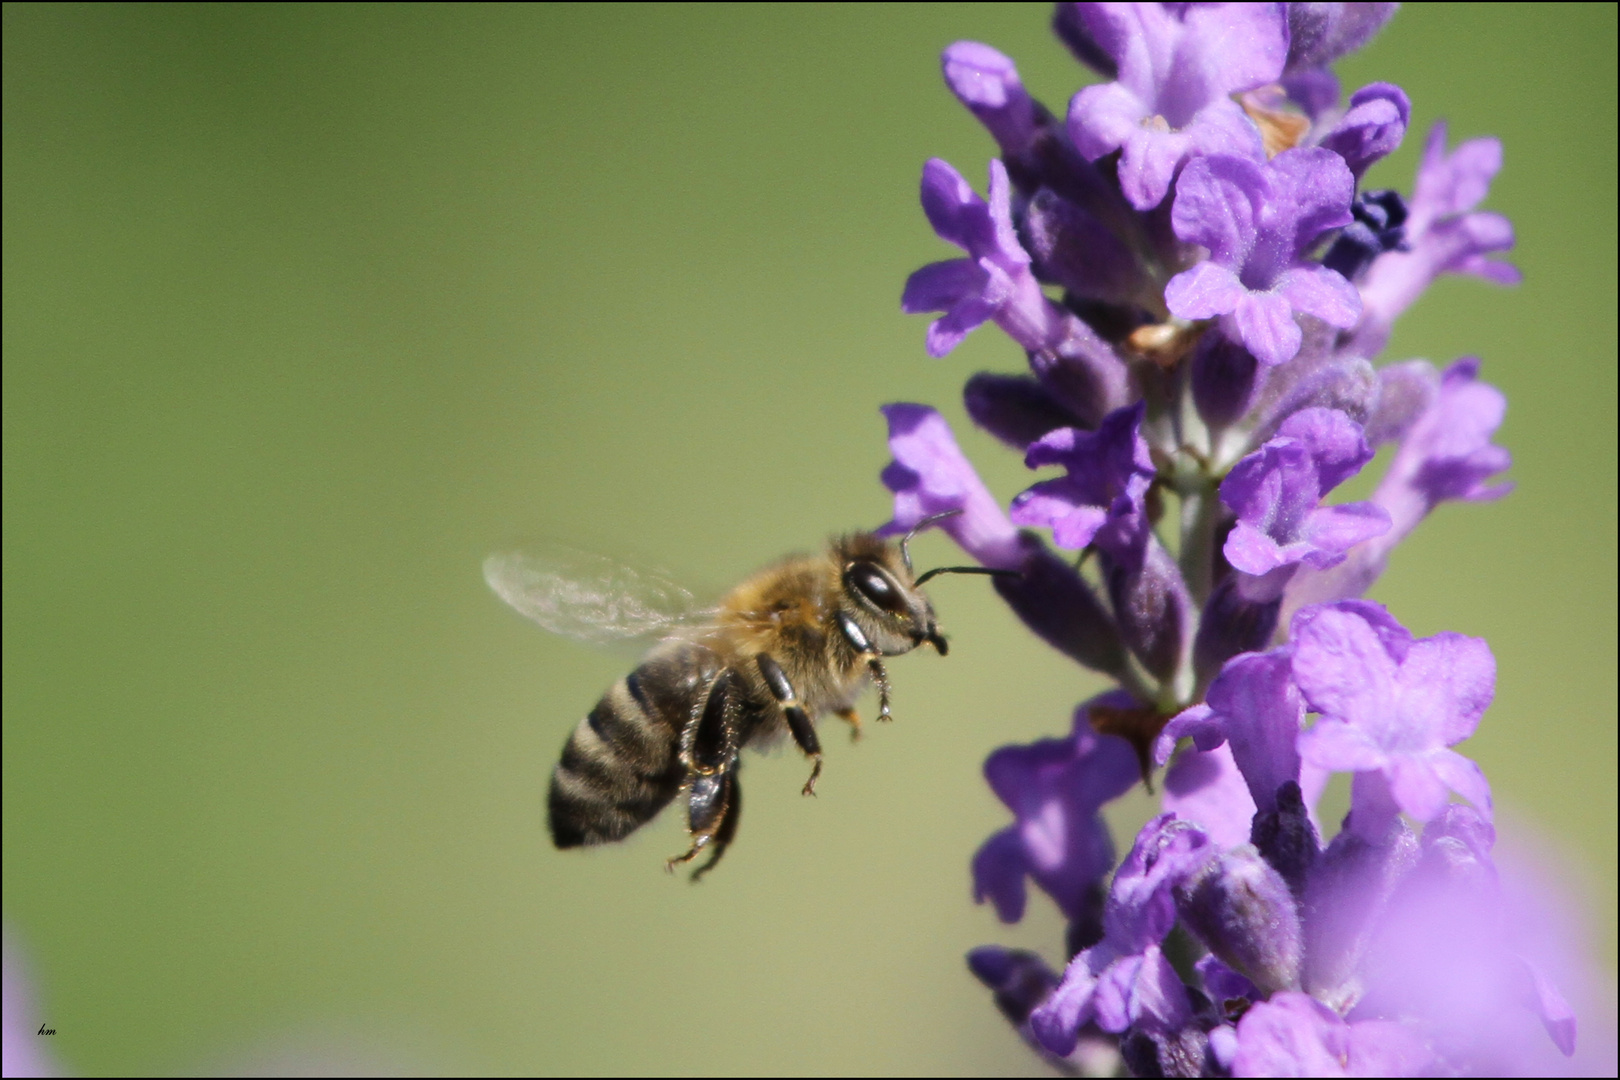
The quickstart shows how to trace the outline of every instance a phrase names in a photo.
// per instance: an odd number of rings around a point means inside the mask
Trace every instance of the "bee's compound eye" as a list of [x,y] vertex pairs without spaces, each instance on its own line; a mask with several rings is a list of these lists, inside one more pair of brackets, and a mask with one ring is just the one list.
[[845,585],[879,609],[897,614],[905,613],[906,608],[905,600],[894,583],[881,570],[869,563],[859,562],[851,565],[845,572]]

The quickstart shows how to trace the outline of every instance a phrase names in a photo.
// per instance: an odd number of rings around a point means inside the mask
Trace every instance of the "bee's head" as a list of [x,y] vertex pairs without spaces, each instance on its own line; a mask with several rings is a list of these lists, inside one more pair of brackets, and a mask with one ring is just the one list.
[[872,533],[859,533],[836,540],[832,550],[841,570],[841,613],[852,621],[871,646],[885,655],[899,655],[928,642],[942,655],[948,650],[930,601],[915,580],[906,559],[895,545]]

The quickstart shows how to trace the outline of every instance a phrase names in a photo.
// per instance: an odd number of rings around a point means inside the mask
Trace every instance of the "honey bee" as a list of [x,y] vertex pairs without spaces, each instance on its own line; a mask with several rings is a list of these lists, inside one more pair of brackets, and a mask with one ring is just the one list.
[[944,656],[948,645],[922,584],[942,573],[1006,573],[979,567],[941,567],[914,577],[908,545],[918,530],[958,510],[921,520],[898,544],[866,531],[837,537],[819,554],[790,556],[744,580],[711,608],[698,607],[691,594],[661,577],[600,558],[558,550],[494,555],[483,566],[488,584],[509,605],[553,632],[593,643],[648,637],[657,641],[634,670],[614,684],[573,731],[552,774],[548,803],[550,831],[558,849],[620,841],[680,796],[686,812],[690,849],[665,863],[670,871],[707,851],[709,858],[691,874],[694,881],[715,866],[736,834],[740,811],[739,752],[787,735],[812,764],[802,794],[813,795],[824,762],[815,722],[826,713],[836,714],[860,732],[854,701],[870,680],[878,688],[878,720],[891,720],[889,679],[883,661],[928,644]]

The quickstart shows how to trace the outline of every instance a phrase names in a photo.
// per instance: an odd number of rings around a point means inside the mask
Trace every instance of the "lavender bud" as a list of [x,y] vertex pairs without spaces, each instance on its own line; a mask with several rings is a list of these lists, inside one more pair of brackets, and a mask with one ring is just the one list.
[[1032,377],[981,372],[970,378],[964,389],[964,402],[967,413],[982,428],[1023,454],[1033,442],[1055,429],[1078,425],[1078,420]]
[[1117,75],[1117,66],[1112,56],[1097,42],[1081,20],[1077,3],[1056,3],[1052,23],[1052,31],[1070,50],[1078,60],[1108,79],[1114,79]]
[[1135,397],[1129,371],[1116,352],[1092,330],[1077,318],[1070,315],[1068,335],[1054,348],[1029,353],[1031,368],[1044,387],[1088,427],[1096,427],[1108,413],[1132,403]]
[[1193,356],[1191,371],[1191,386],[1194,402],[1201,417],[1210,428],[1217,430],[1228,427],[1248,411],[1259,388],[1258,363],[1248,350],[1214,328],[1204,334]]
[[1319,842],[1315,828],[1310,820],[1298,781],[1289,780],[1280,786],[1276,794],[1276,809],[1257,811],[1252,823],[1251,842],[1265,859],[1287,882],[1293,895],[1298,898],[1303,895],[1308,875],[1319,854]]
[[968,967],[987,988],[992,989],[997,1007],[1014,1026],[1022,1026],[1031,1012],[1046,1000],[1060,979],[1037,954],[1021,950],[1012,950],[994,946],[984,946],[967,953]]
[[1206,1075],[1206,1062],[1209,1058],[1207,1035],[1196,1026],[1190,1025],[1173,1032],[1162,1033],[1133,1029],[1122,1038],[1120,1052],[1131,1076],[1139,1077],[1198,1077]]
[[[1250,446],[1259,446],[1274,436],[1278,427],[1295,413],[1307,408],[1317,407],[1340,410],[1358,424],[1364,424],[1378,399],[1379,387],[1377,374],[1368,360],[1336,353],[1324,346],[1303,349],[1296,360],[1273,371],[1263,388],[1259,406],[1260,420],[1250,437]],[[1320,327],[1317,332],[1332,332],[1331,328]]]
[[1034,273],[1044,281],[1059,284],[1079,298],[1115,301],[1131,301],[1144,287],[1144,281],[1130,252],[1095,216],[1045,186],[1035,193],[1022,214],[1020,238],[1034,261]]
[[1278,872],[1265,862],[1253,846],[1245,845],[1228,852],[1175,890],[1178,912],[1186,926],[1199,936],[1215,955],[1266,993],[1297,987],[1303,952],[1303,937],[1298,909],[1287,885]]
[[1288,4],[1290,42],[1286,70],[1290,72],[1323,67],[1341,56],[1359,48],[1372,38],[1394,14],[1399,5],[1395,3],[1363,3],[1297,2]]
[[1037,122],[1035,105],[1022,84],[1014,63],[1006,56],[988,45],[970,41],[961,41],[948,46],[941,58],[943,76],[952,92],[985,126],[1006,154],[1016,154],[1028,147],[1035,139]]
[[1262,650],[1269,643],[1276,628],[1281,598],[1259,601],[1246,599],[1241,593],[1237,574],[1229,574],[1214,590],[1206,605],[1194,644],[1194,666],[1199,685],[1207,685],[1220,671],[1226,661],[1241,653]]
[[1407,207],[1400,195],[1392,190],[1363,192],[1352,206],[1353,222],[1345,227],[1323,258],[1323,265],[1352,280],[1358,279],[1375,258],[1387,251],[1404,249]]
[[1102,882],[1098,881],[1088,888],[1081,899],[1078,911],[1071,920],[1066,931],[1067,954],[1070,958],[1097,944],[1103,939],[1105,930],[1103,921],[1107,898],[1107,892]]
[[1138,559],[1124,562],[1102,554],[1107,584],[1122,638],[1148,671],[1161,680],[1170,679],[1180,663],[1191,617],[1193,602],[1176,563],[1154,536],[1148,533]]
[[1088,668],[1118,676],[1125,670],[1125,653],[1116,627],[1104,608],[1075,570],[1026,533],[1031,550],[1018,577],[995,577],[994,588],[1035,634],[1057,649]]

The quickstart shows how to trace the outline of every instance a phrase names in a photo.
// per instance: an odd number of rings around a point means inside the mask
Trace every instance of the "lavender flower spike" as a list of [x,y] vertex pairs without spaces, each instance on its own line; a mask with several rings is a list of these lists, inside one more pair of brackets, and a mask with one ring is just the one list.
[[1353,346],[1362,356],[1373,356],[1386,343],[1394,321],[1442,272],[1468,273],[1501,285],[1517,284],[1521,275],[1513,265],[1486,257],[1514,246],[1513,225],[1503,215],[1474,209],[1487,196],[1492,179],[1503,165],[1500,140],[1485,137],[1464,142],[1448,155],[1445,150],[1447,129],[1443,120],[1432,127],[1417,176],[1405,229],[1407,250],[1386,252],[1373,262],[1360,286],[1364,316],[1356,331]]
[[[905,285],[904,310],[944,312],[928,331],[928,352],[943,356],[981,323],[993,321],[1027,353],[1029,371],[982,371],[963,390],[968,415],[1036,468],[1062,466],[998,506],[933,409],[889,404],[893,533],[941,510],[961,511],[941,526],[984,565],[1012,570],[991,587],[1042,641],[1111,681],[1076,712],[1071,734],[994,750],[984,776],[1012,816],[972,857],[972,892],[1008,922],[1025,915],[1031,881],[1065,913],[1069,963],[1060,978],[1033,952],[988,946],[968,962],[1020,1035],[1059,1071],[1143,1076],[1612,1074],[1612,1037],[1595,1039],[1574,970],[1542,938],[1547,912],[1519,905],[1509,864],[1493,862],[1492,791],[1481,769],[1455,749],[1474,732],[1494,694],[1495,662],[1484,641],[1446,632],[1420,641],[1379,605],[1358,599],[1398,544],[1441,501],[1495,499],[1510,455],[1493,441],[1506,404],[1467,358],[1440,373],[1423,360],[1373,367],[1393,321],[1440,272],[1469,272],[1507,283],[1517,272],[1486,257],[1513,243],[1506,219],[1477,209],[1502,161],[1496,140],[1472,140],[1448,154],[1443,126],[1430,136],[1410,202],[1394,190],[1361,190],[1362,178],[1404,140],[1412,106],[1399,86],[1374,81],[1343,102],[1330,64],[1369,40],[1395,13],[1391,3],[1059,3],[1052,21],[1057,37],[1107,82],[1079,90],[1061,123],[1027,93],[1012,59],[986,45],[959,40],[941,56],[945,84],[997,140],[985,198],[941,160],[923,169],[922,203],[934,230],[966,256],[919,269]],[[1115,869],[1104,805],[1163,766],[1160,808]],[[1314,809],[1331,773],[1350,772],[1351,812],[1326,846]],[[1389,468],[1370,500],[1330,506],[1329,498],[1389,443]]]
[[1286,17],[1280,4],[1233,4],[1084,3],[1072,5],[1077,37],[1109,56],[1117,72],[1117,82],[1084,88],[1071,101],[1067,130],[1082,155],[1091,161],[1121,150],[1118,171],[1121,189],[1135,208],[1147,211],[1162,202],[1180,165],[1199,154],[1228,153],[1260,161],[1264,156],[1259,132],[1230,95],[1274,81],[1281,75],[1288,48]]
[[882,481],[895,495],[895,514],[885,531],[902,532],[915,526],[922,518],[949,510],[959,510],[963,512],[942,522],[941,527],[967,552],[986,566],[1016,570],[1027,556],[1017,532],[958,447],[947,423],[935,410],[923,405],[896,403],[881,407],[890,427],[889,443],[895,459],[882,471]]
[[[1233,568],[1258,578],[1300,564],[1322,569],[1339,564],[1354,545],[1390,530],[1390,514],[1381,507],[1366,502],[1327,507],[1319,504],[1325,494],[1354,474],[1373,456],[1359,426],[1338,410],[1311,408],[1297,412],[1280,425],[1277,436],[1234,466],[1220,487],[1222,500],[1239,516],[1223,550]],[[1282,581],[1268,595],[1278,596]]]
[[913,314],[939,310],[947,313],[929,327],[927,342],[929,354],[938,358],[949,353],[971,331],[991,319],[1028,350],[1053,349],[1068,336],[1065,314],[1043,295],[1029,268],[1030,258],[1018,242],[1011,219],[1010,184],[1005,167],[996,159],[990,163],[989,202],[980,198],[950,164],[933,158],[924,167],[920,196],[925,212],[938,235],[968,252],[968,258],[930,264],[912,273],[902,295],[902,311]]
[[1209,248],[1210,258],[1175,276],[1165,288],[1165,303],[1173,314],[1186,319],[1223,318],[1223,327],[1264,365],[1276,365],[1291,359],[1301,348],[1302,334],[1294,316],[1306,313],[1342,330],[1357,325],[1362,303],[1353,286],[1339,274],[1304,258],[1323,232],[1349,224],[1355,180],[1342,158],[1328,149],[1310,148],[1285,151],[1263,166],[1241,157],[1220,154],[1196,159],[1187,166],[1177,186],[1171,221],[1179,239]]
[[1294,678],[1310,707],[1323,717],[1299,739],[1301,758],[1328,770],[1356,772],[1352,788],[1351,830],[1370,841],[1382,836],[1398,809],[1425,823],[1441,815],[1453,790],[1471,802],[1489,819],[1492,805],[1489,785],[1478,765],[1448,748],[1471,736],[1494,693],[1495,661],[1485,641],[1450,632],[1417,641],[1379,605],[1366,601],[1344,601],[1301,611],[1292,622]]

